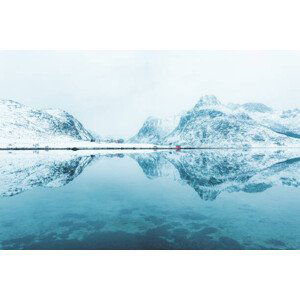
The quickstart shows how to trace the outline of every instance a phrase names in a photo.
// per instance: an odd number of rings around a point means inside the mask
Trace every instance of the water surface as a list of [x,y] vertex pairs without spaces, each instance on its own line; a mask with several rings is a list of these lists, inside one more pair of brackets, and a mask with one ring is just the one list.
[[261,149],[248,151],[216,150],[181,151],[121,154],[97,154],[66,152],[2,152],[0,158],[0,249],[300,249],[300,201],[299,197],[300,179],[300,152],[287,150],[265,150]]

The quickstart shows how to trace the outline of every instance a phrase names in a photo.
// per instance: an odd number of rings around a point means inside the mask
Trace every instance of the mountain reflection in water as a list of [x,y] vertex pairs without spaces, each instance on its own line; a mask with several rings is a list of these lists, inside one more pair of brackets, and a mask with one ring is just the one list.
[[300,249],[299,193],[300,179],[300,149],[253,149],[248,151],[226,150],[168,151],[147,153],[115,154],[96,154],[69,152],[2,152],[0,158],[0,249]]

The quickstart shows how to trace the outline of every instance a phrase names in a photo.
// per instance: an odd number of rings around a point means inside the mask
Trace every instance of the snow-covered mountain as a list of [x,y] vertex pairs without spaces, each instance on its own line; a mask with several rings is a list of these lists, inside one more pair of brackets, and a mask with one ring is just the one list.
[[265,126],[276,132],[284,134],[289,137],[300,138],[300,110],[298,109],[287,110],[281,111],[273,109],[263,104],[259,103],[248,103],[241,105],[236,105],[233,108],[230,104],[227,106],[236,111],[243,112],[248,114],[249,116],[260,124]]
[[300,140],[296,138],[300,136],[300,110],[296,109],[291,111],[279,112],[261,103],[246,103],[242,105],[230,103],[226,105],[212,95],[206,95],[201,98],[191,110],[181,115],[180,121],[171,123],[174,126],[164,126],[162,121],[157,119],[152,118],[146,121],[138,133],[134,138],[134,142],[151,142],[163,145],[179,145],[193,147],[267,147],[290,146],[300,146]]
[[92,139],[92,135],[85,129],[81,123],[68,113],[60,110],[55,109],[39,110],[31,108],[14,101],[8,100],[0,100],[0,145],[6,145],[25,144],[45,142],[45,141],[54,143],[60,141],[89,141]]
[[161,143],[161,142],[169,133],[175,129],[178,124],[180,117],[181,116],[177,115],[176,116],[163,119],[158,118],[150,117],[146,120],[137,134],[128,141],[130,142],[137,143],[135,142],[144,143],[151,143],[156,144]]
[[197,103],[194,108],[196,110],[207,108],[207,109],[215,107],[218,107],[222,105],[222,103],[218,100],[216,96],[212,95],[205,95],[201,97]]
[[172,132],[164,139],[163,143],[167,144],[199,147],[203,146],[208,147],[235,147],[264,146],[268,147],[273,146],[286,146],[293,145],[294,141],[290,138],[276,132],[260,124],[249,116],[247,113],[231,111],[224,106],[212,96],[201,100],[196,104],[194,108],[181,117],[179,124],[176,129]]

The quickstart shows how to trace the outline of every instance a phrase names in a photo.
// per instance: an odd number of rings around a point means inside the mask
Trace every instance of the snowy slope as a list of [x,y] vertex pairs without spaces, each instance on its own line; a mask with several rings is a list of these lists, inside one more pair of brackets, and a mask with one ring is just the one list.
[[1,146],[9,144],[15,145],[26,144],[36,144],[46,142],[52,144],[57,142],[70,141],[90,141],[92,138],[91,134],[85,129],[81,123],[72,116],[66,112],[59,110],[50,109],[46,110],[40,110],[32,109],[17,102],[9,100],[0,100],[0,144]]
[[178,124],[180,117],[181,116],[177,115],[176,116],[163,119],[158,118],[150,117],[146,120],[137,134],[129,140],[129,142],[148,143],[159,144],[169,133],[175,129]]
[[159,119],[153,118],[149,118],[144,124],[132,141],[137,142],[152,142],[161,145],[167,145],[172,146],[179,145],[189,147],[231,147],[235,148],[246,147],[288,147],[300,146],[300,130],[300,110],[296,109],[282,112],[277,111],[261,103],[246,103],[242,105],[233,103],[225,104],[212,95],[206,95],[201,97],[194,107],[189,111],[176,118],[176,122],[171,123],[171,126],[165,126],[169,123]]
[[[166,144],[200,147],[262,147],[294,146],[300,143],[300,139],[299,141],[278,133],[258,121],[259,118],[252,118],[251,116],[259,111],[270,113],[268,109],[262,104],[252,105],[246,105],[242,108],[238,107],[234,108],[230,106],[223,105],[215,96],[203,96],[194,107],[194,108],[181,117],[179,124],[176,129],[167,136],[162,142]],[[246,113],[250,110],[252,114]]]
[[[282,133],[287,135],[287,136],[300,138],[300,110],[296,109],[283,111],[277,111],[272,109],[268,111],[247,111],[248,115],[261,124],[277,132]],[[241,110],[245,109],[243,105],[240,109]]]
[[261,103],[254,103],[246,103],[241,105],[237,104],[230,103],[226,105],[226,107],[237,113],[237,112],[244,113],[248,114],[249,116],[260,124],[267,127],[276,132],[284,134],[288,136],[296,138],[300,138],[300,110],[298,109],[285,110],[281,111],[280,110],[276,110]]

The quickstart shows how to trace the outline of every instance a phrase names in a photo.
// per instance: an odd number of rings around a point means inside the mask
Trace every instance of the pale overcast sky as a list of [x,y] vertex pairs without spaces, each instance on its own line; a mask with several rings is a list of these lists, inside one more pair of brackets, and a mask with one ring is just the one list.
[[11,99],[36,108],[58,108],[68,111],[80,120],[86,128],[96,131],[102,135],[111,135],[127,137],[134,135],[148,115],[162,117],[175,114],[191,108],[202,94],[214,94],[222,101],[239,103],[250,102],[262,102],[276,108],[288,108],[299,107],[300,95],[300,52],[239,52],[217,51],[177,52],[143,51],[135,52],[123,51],[107,52],[103,51],[81,52],[72,51],[66,52],[25,51],[5,52],[1,51],[0,56],[0,99]]

